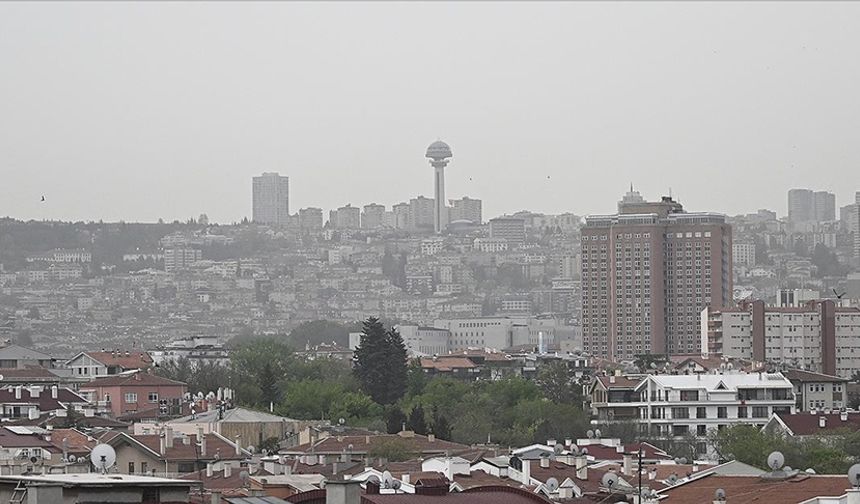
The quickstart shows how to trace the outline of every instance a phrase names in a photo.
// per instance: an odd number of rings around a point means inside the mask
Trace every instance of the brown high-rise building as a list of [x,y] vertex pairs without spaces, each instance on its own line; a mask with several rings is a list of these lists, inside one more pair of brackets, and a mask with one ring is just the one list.
[[632,189],[619,204],[617,215],[589,215],[582,230],[582,329],[584,350],[594,355],[617,360],[628,360],[642,354],[684,354],[701,352],[700,315],[704,307],[720,307],[730,305],[732,293],[732,233],[724,215],[712,213],[689,213],[669,196],[658,202],[646,202]]

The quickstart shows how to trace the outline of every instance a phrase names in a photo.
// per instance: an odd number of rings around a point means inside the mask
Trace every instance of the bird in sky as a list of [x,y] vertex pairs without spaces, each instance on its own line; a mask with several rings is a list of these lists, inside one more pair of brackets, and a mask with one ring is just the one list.
[[41,201],[44,202],[46,201],[46,199],[44,195],[41,196]]

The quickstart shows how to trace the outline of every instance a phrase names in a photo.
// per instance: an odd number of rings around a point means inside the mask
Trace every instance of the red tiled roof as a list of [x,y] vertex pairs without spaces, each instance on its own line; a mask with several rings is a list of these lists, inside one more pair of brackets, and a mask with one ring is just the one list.
[[454,454],[459,451],[469,450],[469,446],[439,439],[438,438],[431,442],[426,436],[416,434],[411,437],[402,436],[398,434],[380,434],[368,436],[331,436],[315,442],[292,447],[281,452],[288,454],[340,454],[346,451],[352,445],[351,453],[356,454],[367,453],[374,444],[391,440],[399,440],[403,442],[407,449],[417,454],[422,453],[442,453],[448,451]]
[[40,437],[34,434],[17,434],[4,427],[5,428],[0,428],[0,447],[9,448],[38,447],[49,449],[54,451],[54,446]]
[[52,387],[43,387],[36,397],[31,397],[31,387],[20,387],[20,398],[16,398],[16,387],[5,387],[0,390],[0,404],[38,404],[41,411],[50,411],[62,409],[67,409],[62,405],[71,403],[82,404],[89,402],[68,388],[57,388],[57,399],[52,397]]
[[475,487],[459,493],[449,493],[442,495],[396,494],[364,494],[361,500],[362,504],[433,504],[456,503],[481,504],[497,504],[501,503],[510,504],[549,504],[550,501],[539,495],[526,490],[498,485],[499,486],[485,486]]
[[143,372],[139,372],[127,375],[116,375],[98,378],[80,386],[82,390],[88,390],[99,387],[122,386],[153,386],[176,385],[186,386],[185,383]]
[[[632,443],[623,445],[624,453],[629,453],[638,452],[641,446],[643,454],[643,459],[650,460],[670,460],[672,457],[653,445],[646,443]],[[616,446],[595,445],[584,445],[580,448],[588,448],[588,457],[593,457],[595,461],[603,461],[607,460],[614,461],[621,461],[623,458],[623,453],[618,453]]]
[[145,352],[121,352],[86,352],[87,355],[108,367],[118,366],[124,370],[141,369],[145,369],[153,365],[153,360],[149,354]]
[[844,494],[848,484],[845,475],[799,475],[787,480],[778,481],[762,479],[758,476],[723,476],[711,474],[658,492],[669,497],[659,502],[676,503],[705,503],[712,502],[715,490],[721,488],[726,491],[728,502],[763,504],[783,504],[800,502],[819,496],[838,496]]
[[784,376],[791,381],[810,382],[829,382],[840,383],[847,382],[847,379],[836,376],[829,375],[802,370],[795,369],[791,369],[783,372],[783,376]]
[[621,376],[601,376],[597,378],[603,386],[608,389],[619,388],[628,388],[632,389],[642,381],[641,379],[631,379]]
[[98,443],[95,439],[75,429],[52,429],[50,443],[62,452],[63,446],[63,440],[66,439],[68,452],[73,454],[88,453]]
[[[847,421],[841,421],[840,413],[822,414],[801,413],[791,414],[778,413],[777,415],[782,422],[792,431],[793,435],[804,436],[819,434],[834,434],[847,429],[853,431],[860,430],[860,413],[847,413]],[[822,416],[826,419],[824,428],[819,427],[819,423]]]
[[[181,438],[175,437],[172,448],[166,448],[165,453],[162,457],[170,461],[187,461],[215,459],[217,453],[220,460],[227,460],[244,459],[247,454],[243,453],[237,456],[234,445],[225,441],[217,435],[211,433],[205,435],[206,443],[206,455],[201,454],[197,442],[197,435],[187,435],[188,441],[187,445]],[[161,436],[156,434],[140,435],[125,434],[121,436],[108,437],[106,441],[112,444],[118,442],[120,438],[131,438],[155,453],[160,453]]]
[[435,369],[439,371],[450,371],[453,369],[463,369],[476,368],[477,366],[472,360],[465,356],[441,356],[433,358],[420,358],[421,367],[427,369]]

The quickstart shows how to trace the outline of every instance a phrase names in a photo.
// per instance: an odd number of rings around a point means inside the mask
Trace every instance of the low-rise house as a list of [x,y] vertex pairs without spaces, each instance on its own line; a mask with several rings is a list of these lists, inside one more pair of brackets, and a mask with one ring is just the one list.
[[763,430],[783,435],[787,437],[803,437],[837,435],[860,430],[860,413],[843,411],[832,413],[812,413],[806,412],[791,414],[774,414],[763,428]]
[[595,377],[587,391],[591,402],[592,415],[599,421],[637,420],[639,416],[638,407],[631,405],[638,401],[638,394],[634,388],[641,382],[641,378],[611,375]]
[[0,465],[5,466],[10,472],[19,473],[35,470],[41,466],[59,462],[61,457],[56,455],[61,452],[36,431],[25,427],[1,427],[0,432]]
[[46,413],[54,413],[61,412],[65,415],[69,410],[82,411],[90,406],[89,401],[84,397],[67,388],[34,386],[26,387],[18,385],[13,387],[7,387],[0,389],[0,418],[7,420],[22,419],[35,419]]
[[402,446],[405,451],[417,457],[436,456],[446,454],[454,455],[471,449],[468,445],[438,439],[432,434],[425,436],[409,431],[403,431],[397,434],[381,434],[361,436],[332,436],[279,451],[284,455],[301,458],[316,457],[321,464],[325,464],[328,459],[340,457],[345,454],[350,457],[368,458],[374,446],[390,443],[397,443]]
[[106,351],[94,352],[82,352],[66,362],[66,367],[72,370],[73,376],[81,377],[90,379],[105,376],[118,374],[130,371],[143,370],[150,368],[154,363],[152,357],[146,352],[135,352],[115,350],[111,352]]
[[[838,496],[844,494],[849,484],[845,475],[813,475],[802,473],[786,478],[764,478],[760,475],[744,476],[726,476],[711,474],[689,480],[659,491],[659,503],[679,504],[720,502],[715,499],[715,489],[723,489],[726,503],[743,502],[762,504],[778,504],[820,502],[810,500],[823,496]],[[840,501],[826,500],[828,504]],[[656,498],[653,503],[657,504]]]
[[100,411],[104,411],[116,417],[131,413],[163,407],[164,416],[170,415],[170,408],[179,407],[187,390],[187,384],[143,372],[137,372],[132,374],[127,374],[98,378],[82,386],[80,390],[81,394],[97,405]]
[[116,503],[120,498],[122,503],[133,504],[168,504],[189,502],[189,490],[195,483],[185,480],[110,474],[86,473],[82,474],[44,474],[12,476],[8,475],[0,476],[0,501],[7,502],[49,503],[53,504],[102,503]]
[[844,408],[847,404],[847,388],[848,380],[840,377],[802,370],[792,369],[782,373],[793,384],[797,403],[797,411],[819,411]]
[[13,344],[8,344],[0,347],[0,372],[5,372],[6,369],[20,369],[32,366],[39,366],[45,368],[53,368],[55,359],[48,354]]
[[111,445],[117,453],[117,472],[126,474],[172,475],[197,471],[205,469],[208,463],[230,463],[233,469],[238,468],[239,462],[251,456],[250,451],[241,448],[237,441],[231,441],[216,433],[187,435],[173,432],[170,428],[166,428],[162,434],[134,435],[118,432],[110,432],[101,437],[98,441]]

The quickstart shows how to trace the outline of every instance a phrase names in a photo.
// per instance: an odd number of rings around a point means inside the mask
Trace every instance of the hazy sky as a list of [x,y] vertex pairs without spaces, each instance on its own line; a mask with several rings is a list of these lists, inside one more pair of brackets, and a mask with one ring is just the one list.
[[233,222],[251,213],[251,176],[272,170],[291,177],[291,208],[394,203],[422,194],[432,198],[432,171],[422,154],[437,137],[449,142],[455,155],[447,171],[447,197],[469,196],[484,199],[484,218],[525,208],[544,212],[609,213],[631,180],[649,199],[671,190],[688,209],[741,213],[765,207],[786,213],[786,191],[793,186],[834,190],[839,206],[850,203],[860,183],[860,3],[672,3],[344,3],[1,3],[0,8],[0,215],[29,218],[156,220],[195,217],[203,211],[216,221]]

